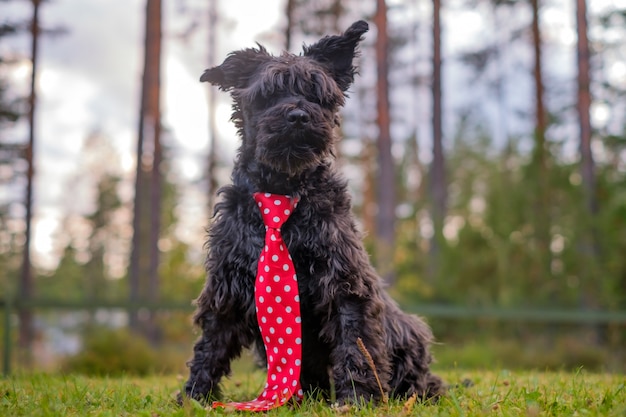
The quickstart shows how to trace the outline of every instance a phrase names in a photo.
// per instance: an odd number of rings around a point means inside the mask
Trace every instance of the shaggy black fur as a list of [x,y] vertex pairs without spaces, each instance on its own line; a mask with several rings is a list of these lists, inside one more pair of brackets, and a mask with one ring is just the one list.
[[345,99],[345,92],[354,80],[355,70],[353,63],[357,47],[368,27],[366,21],[355,22],[343,35],[325,37],[298,56],[286,53],[275,58],[261,47],[232,52],[220,66],[205,71],[201,78],[230,92],[234,101],[233,118],[242,140],[232,175],[232,184],[220,189],[221,200],[216,207],[216,216],[209,230],[206,284],[197,301],[196,323],[203,332],[195,345],[193,358],[189,361],[190,375],[185,387],[185,395],[198,399],[214,399],[220,396],[219,384],[222,377],[230,373],[230,363],[246,348],[254,346],[265,356],[255,313],[254,286],[258,258],[264,241],[265,230],[252,194],[258,191],[299,196],[299,205],[281,230],[297,271],[302,313],[303,355],[301,382],[305,392],[314,390],[328,394],[333,379],[338,403],[381,400],[381,393],[371,369],[355,341],[360,337],[373,358],[384,390],[392,396],[417,395],[422,398],[436,397],[444,391],[441,379],[429,372],[431,356],[428,350],[432,337],[429,327],[417,317],[403,313],[386,293],[379,278],[370,264],[353,216],[346,182],[335,166],[333,151],[336,139],[334,131],[339,121],[338,112]]

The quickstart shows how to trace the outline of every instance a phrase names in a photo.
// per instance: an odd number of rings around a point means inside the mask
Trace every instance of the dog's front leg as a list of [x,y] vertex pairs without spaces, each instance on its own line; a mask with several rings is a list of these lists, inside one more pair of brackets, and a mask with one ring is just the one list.
[[201,401],[214,400],[220,398],[220,389],[219,384],[222,377],[231,373],[231,361],[240,355],[243,347],[251,345],[252,333],[241,324],[246,321],[233,316],[221,316],[209,311],[196,315],[196,322],[202,327],[202,334],[195,344],[193,357],[188,363],[190,375],[185,385],[185,396]]
[[[390,372],[390,360],[387,355],[384,343],[384,331],[380,321],[375,317],[377,308],[372,306],[372,301],[364,299],[359,296],[345,297],[337,305],[337,314],[329,323],[336,336],[334,345],[331,353],[332,371],[338,404],[367,402],[372,401],[379,402],[389,391],[388,383]],[[360,338],[367,352],[363,352],[356,341]],[[373,364],[369,363],[368,355],[372,358]]]

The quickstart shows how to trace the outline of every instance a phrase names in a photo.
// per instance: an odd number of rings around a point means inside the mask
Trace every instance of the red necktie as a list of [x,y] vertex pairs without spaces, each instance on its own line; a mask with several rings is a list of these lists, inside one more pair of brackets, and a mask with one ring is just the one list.
[[232,407],[239,410],[256,411],[265,411],[283,405],[293,396],[298,400],[303,397],[300,381],[301,359],[301,345],[302,341],[300,307],[297,278],[293,263],[281,235],[280,228],[297,205],[297,199],[287,196],[264,193],[254,193],[254,198],[258,205],[266,228],[265,245],[259,260],[255,286],[255,298],[257,319],[265,347],[267,360],[267,380],[262,393],[254,400],[245,402],[213,403],[213,407]]

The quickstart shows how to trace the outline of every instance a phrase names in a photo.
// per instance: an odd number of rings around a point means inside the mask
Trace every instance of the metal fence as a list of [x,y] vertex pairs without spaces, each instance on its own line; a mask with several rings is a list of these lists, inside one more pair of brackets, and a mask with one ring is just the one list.
[[[438,304],[422,304],[418,305],[402,305],[405,311],[435,319],[439,318],[457,320],[477,320],[486,319],[502,321],[530,322],[548,324],[569,324],[578,325],[601,324],[617,324],[626,325],[626,311],[612,311],[551,309],[482,307],[468,307]],[[27,301],[6,299],[0,301],[0,306],[3,312],[3,375],[8,376],[11,372],[11,359],[13,348],[11,337],[11,315],[21,310],[40,311],[44,310],[63,311],[91,311],[99,309],[118,309],[131,312],[145,309],[149,311],[187,311],[191,313],[194,308],[190,303],[161,302],[157,303],[130,303],[126,301],[84,301],[76,302],[48,299],[33,300]]]

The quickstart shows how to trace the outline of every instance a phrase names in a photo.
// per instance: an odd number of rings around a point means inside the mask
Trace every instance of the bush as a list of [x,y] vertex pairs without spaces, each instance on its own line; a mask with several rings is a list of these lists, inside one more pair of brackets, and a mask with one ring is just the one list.
[[157,363],[157,353],[143,337],[131,333],[125,329],[110,330],[101,328],[89,332],[84,339],[84,348],[80,353],[67,359],[62,368],[66,372],[78,373],[88,375],[119,375],[123,374],[144,376],[154,371]]
[[551,370],[555,371],[564,370],[570,371],[583,368],[589,371],[601,372],[610,370],[623,373],[624,367],[616,364],[618,355],[604,348],[592,345],[571,337],[561,337],[551,341],[545,340],[535,340],[531,343],[525,342],[519,339],[490,339],[478,341],[456,342],[452,344],[438,344],[433,346],[433,351],[439,368],[486,369],[501,368],[519,370],[528,369]]

